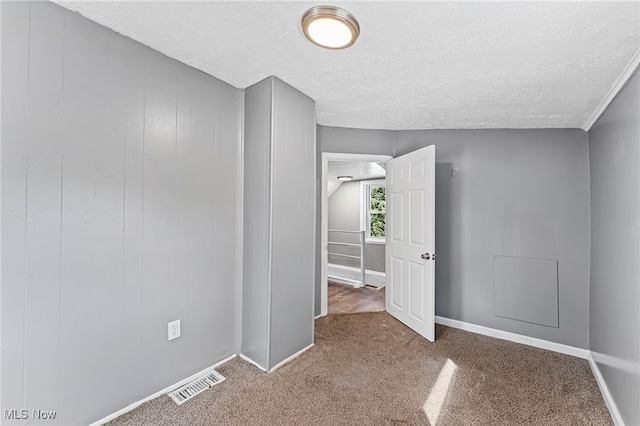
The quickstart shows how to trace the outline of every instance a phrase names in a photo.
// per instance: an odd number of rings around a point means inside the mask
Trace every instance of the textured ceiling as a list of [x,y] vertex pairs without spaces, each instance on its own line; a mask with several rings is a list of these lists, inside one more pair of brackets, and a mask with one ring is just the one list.
[[337,180],[337,176],[352,176],[354,180],[375,179],[384,178],[386,174],[385,169],[378,164],[380,163],[359,161],[329,161],[328,164],[327,176],[328,180]]
[[425,2],[374,1],[330,2],[351,11],[360,22],[362,33],[356,44],[345,51],[330,51],[314,46],[304,38],[299,23],[304,11],[317,3],[303,1],[125,2],[101,1],[95,2],[57,1],[62,5],[172,57],[243,89],[270,75],[275,75],[316,100],[318,124],[347,127],[384,129],[537,128],[582,128],[605,101],[609,92],[631,62],[637,59],[640,42],[640,1],[618,2]]

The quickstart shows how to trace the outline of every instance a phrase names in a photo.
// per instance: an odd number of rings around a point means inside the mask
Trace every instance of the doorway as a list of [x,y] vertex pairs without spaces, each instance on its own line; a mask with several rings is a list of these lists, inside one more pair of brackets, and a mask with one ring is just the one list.
[[[373,259],[366,260],[365,254],[369,252],[369,257],[379,257],[378,263],[382,261],[382,268],[373,268],[384,270],[384,240],[379,238],[377,242],[381,250],[376,250],[374,239],[379,231],[374,220],[373,231],[366,224],[371,223],[370,216],[363,218],[363,209],[357,208],[357,222],[355,224],[352,213],[349,220],[332,222],[337,229],[329,229],[329,197],[343,185],[342,192],[353,192],[357,186],[358,207],[362,201],[362,192],[366,186],[365,182],[375,185],[376,181],[383,184],[385,175],[384,164],[393,157],[385,155],[322,153],[322,188],[321,201],[322,205],[321,236],[321,295],[320,316],[329,314],[329,294],[336,303],[331,313],[384,310],[384,304],[379,308],[381,298],[384,303],[384,274],[379,271],[367,270],[365,263],[371,264]],[[379,218],[380,212],[374,210],[374,219]],[[361,243],[363,251],[358,255],[358,247]],[[371,286],[362,286],[362,282],[374,284]],[[337,180],[337,176],[346,176],[342,181]],[[366,235],[362,235],[361,231],[366,231]],[[368,246],[365,252],[365,242]]]
[[[435,340],[435,146],[431,145],[394,158],[384,156],[322,153],[322,165],[321,200],[322,204],[321,235],[321,273],[320,300],[321,316],[326,315],[328,311],[327,259],[328,255],[328,188],[329,164],[330,160],[345,161],[354,160],[384,163],[385,173],[386,212],[385,247],[385,311],[430,341]],[[361,283],[365,282],[363,269]]]

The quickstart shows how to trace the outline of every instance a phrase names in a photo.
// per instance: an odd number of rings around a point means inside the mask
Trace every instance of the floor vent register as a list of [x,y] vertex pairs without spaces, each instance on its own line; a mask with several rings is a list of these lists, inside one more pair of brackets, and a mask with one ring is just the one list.
[[220,383],[226,379],[224,377],[215,371],[210,371],[202,376],[168,393],[169,396],[179,405],[201,393],[213,386]]

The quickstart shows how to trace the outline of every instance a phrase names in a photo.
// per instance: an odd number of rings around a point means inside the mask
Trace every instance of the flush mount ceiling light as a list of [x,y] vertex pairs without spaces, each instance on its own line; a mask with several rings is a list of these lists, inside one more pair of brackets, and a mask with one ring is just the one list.
[[353,176],[348,176],[344,175],[346,176],[339,176],[338,175],[337,180],[342,181],[349,181],[353,179]]
[[359,35],[360,29],[359,25],[355,17],[345,10],[332,6],[315,6],[305,12],[302,19],[302,26],[305,36],[313,43],[321,47],[334,50],[346,48],[354,44]]

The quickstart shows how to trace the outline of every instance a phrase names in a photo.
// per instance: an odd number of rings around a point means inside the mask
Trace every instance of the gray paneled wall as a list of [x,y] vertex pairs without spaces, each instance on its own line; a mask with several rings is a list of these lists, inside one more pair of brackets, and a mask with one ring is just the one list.
[[626,86],[617,96],[589,132],[589,148],[591,171],[591,246],[590,349],[625,424],[630,425],[640,425],[640,316],[640,75],[637,71]]
[[[589,260],[589,186],[588,141],[586,132],[574,129],[548,130],[467,130],[381,131],[319,127],[320,143],[322,152],[373,153],[397,156],[430,145],[437,145],[436,168],[436,250],[438,257],[436,268],[436,314],[441,316],[583,348],[588,348]],[[496,255],[558,260],[558,279],[559,327],[555,328],[497,316],[494,312],[494,290],[493,259]]]
[[245,90],[244,170],[243,266],[242,333],[242,353],[264,368],[268,365],[269,322],[270,266],[271,181],[269,177],[271,172],[272,84],[268,78],[250,87]]
[[[328,199],[328,229],[360,231],[361,223],[361,198],[360,181],[343,182],[338,188]],[[365,244],[365,268],[368,270],[385,272],[385,244]],[[360,260],[329,254],[329,263],[360,268]],[[360,248],[351,246],[330,245],[330,252],[360,256]],[[336,241],[354,243],[360,242],[358,236],[351,234],[329,233],[330,241]],[[380,181],[384,184],[384,178]]]
[[269,369],[314,342],[313,303],[314,262],[316,246],[315,235],[315,195],[314,191],[316,174],[315,165],[316,137],[315,104],[312,99],[278,79],[273,77],[274,89],[272,179],[272,247],[271,328]]
[[322,240],[321,224],[322,198],[322,154],[319,137],[320,126],[316,126],[316,188],[316,212],[315,216],[316,224],[316,231],[315,235],[316,241],[315,266],[314,301],[314,316],[320,315],[321,311],[321,294],[322,290],[321,285],[322,265],[321,250],[318,246]]
[[[57,424],[84,424],[95,421],[233,354],[238,238],[238,170],[240,158],[241,91],[48,2],[2,2],[2,136],[1,156],[2,306],[2,408],[57,410]],[[640,77],[636,74],[588,134],[580,130],[462,130],[394,131],[315,127],[314,101],[272,76],[246,90],[242,351],[267,369],[312,343],[314,294],[319,298],[319,202],[319,152],[333,152],[399,155],[433,144],[437,145],[436,184],[436,313],[442,316],[584,348],[590,348],[626,424],[640,423],[640,283],[638,222],[640,199]],[[538,310],[529,313],[539,324],[497,316],[494,304],[494,255],[557,261],[557,328]],[[168,343],[166,322],[182,319],[182,337]],[[589,287],[589,236],[591,231],[591,279]],[[527,291],[535,291],[535,283],[527,282]]]
[[245,165],[243,324],[242,353],[266,369],[270,369],[285,359],[313,343],[313,322],[315,269],[316,183],[316,142],[315,105],[313,100],[274,77],[270,77],[246,89],[245,95]]
[[[93,422],[196,372],[232,354],[237,220],[238,90],[48,2],[2,2],[2,408],[56,410],[58,424],[85,424]],[[167,322],[180,318],[182,322],[182,338],[167,342]]]

